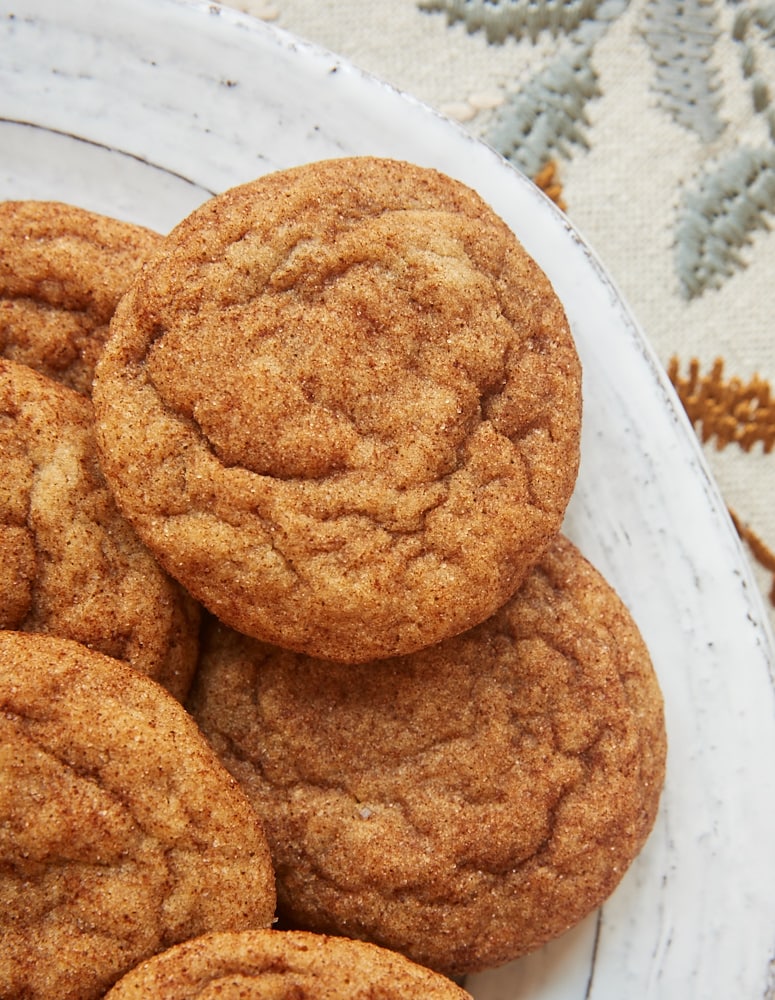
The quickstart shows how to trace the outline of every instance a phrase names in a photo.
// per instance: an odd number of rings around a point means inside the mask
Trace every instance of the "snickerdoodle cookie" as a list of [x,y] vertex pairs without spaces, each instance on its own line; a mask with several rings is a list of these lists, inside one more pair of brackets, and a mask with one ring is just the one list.
[[166,574],[117,509],[98,465],[90,399],[26,366],[0,358],[0,594],[0,628],[52,634],[70,638],[128,663],[163,684],[179,699],[187,693],[198,655],[199,604]]
[[227,767],[242,784],[264,821],[277,873],[278,912],[286,925],[370,940],[450,976],[501,964],[545,943],[582,919],[610,894],[643,845],[655,819],[663,781],[666,747],[661,693],[643,639],[619,597],[570,542],[559,535],[518,593],[490,619],[466,633],[404,657],[345,667],[262,644],[215,623],[207,640],[188,706]]
[[581,402],[579,362],[563,309],[547,279],[507,227],[473,191],[445,175],[402,162],[366,157],[318,162],[267,176],[213,198],[176,226],[121,300],[93,387],[103,467],[121,508],[159,559],[209,610],[238,631],[313,655],[352,662],[409,652],[461,631],[488,617],[513,592],[557,532],[577,474]]
[[149,229],[56,201],[0,201],[0,355],[29,365],[79,391],[89,394],[96,360],[104,342],[115,306],[147,254],[158,245],[162,237]]
[[415,1000],[466,1000],[470,995],[447,979],[406,959],[401,955],[364,942],[297,931],[260,930],[237,933],[213,933],[181,944],[148,960],[124,977],[106,996],[106,1000],[191,1000],[217,997],[221,1000]]
[[127,666],[70,641],[24,633],[0,632],[0,997],[34,1000],[94,1000],[137,963],[173,944],[207,932],[269,926],[274,916],[275,892],[269,852],[261,824],[240,788],[223,768],[183,707],[158,685]]

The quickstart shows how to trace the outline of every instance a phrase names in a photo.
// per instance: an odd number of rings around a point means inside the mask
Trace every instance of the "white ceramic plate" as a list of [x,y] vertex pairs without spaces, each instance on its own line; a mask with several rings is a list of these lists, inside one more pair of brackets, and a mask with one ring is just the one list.
[[669,743],[668,778],[658,822],[646,848],[601,911],[537,954],[467,981],[478,1000],[622,1000],[626,998],[772,998],[775,993],[775,710],[772,646],[755,585],[692,432],[657,362],[600,263],[563,216],[526,180],[488,149],[433,112],[331,55],[215,4],[146,0],[0,0],[0,198],[57,198],[165,230],[210,194],[274,168],[334,155],[368,153],[400,157],[442,169],[477,188],[511,226],[552,279],[566,307],[585,368],[585,412],[581,471],[565,530],[619,590],[647,638],[665,695]]

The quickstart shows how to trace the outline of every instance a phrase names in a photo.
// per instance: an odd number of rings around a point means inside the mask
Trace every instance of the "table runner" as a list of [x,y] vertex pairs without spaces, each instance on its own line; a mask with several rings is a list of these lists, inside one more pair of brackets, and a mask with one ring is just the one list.
[[691,419],[752,564],[771,623],[775,625],[775,437],[775,234],[768,232],[775,214],[775,3],[722,0],[311,0],[233,0],[233,5],[327,48],[462,123],[537,181],[562,208],[601,259],[667,371]]

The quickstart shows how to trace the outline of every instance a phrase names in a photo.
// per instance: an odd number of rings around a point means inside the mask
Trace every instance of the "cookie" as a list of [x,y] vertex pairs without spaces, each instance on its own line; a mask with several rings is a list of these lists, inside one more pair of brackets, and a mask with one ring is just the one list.
[[106,996],[106,1000],[186,1000],[215,996],[222,1000],[273,1000],[280,997],[296,1000],[464,1000],[470,995],[450,981],[389,951],[364,942],[297,931],[258,930],[238,933],[216,933],[186,942],[150,959],[124,977]]
[[0,641],[0,996],[42,1000],[93,1000],[143,959],[180,941],[215,930],[235,930],[268,926],[273,918],[275,896],[270,857],[260,822],[239,787],[222,767],[182,706],[158,685],[125,665],[68,640],[4,631]]
[[212,623],[188,706],[228,769],[241,783],[264,820],[277,875],[278,913],[284,925],[369,940],[451,976],[500,965],[540,946],[577,923],[607,898],[642,847],[655,820],[664,774],[666,746],[661,692],[643,639],[617,594],[567,539],[558,537],[518,593],[490,619],[466,633],[410,655],[357,666],[333,664],[260,643]]
[[146,228],[56,201],[0,201],[0,355],[26,364],[82,393],[90,393],[95,363],[105,341],[116,304],[145,258],[159,243],[162,236]]
[[0,358],[0,464],[3,470],[0,492],[0,628],[52,634],[77,641],[125,662],[156,679],[180,699],[187,693],[198,656],[199,605],[161,567],[117,509],[99,467],[94,436],[93,410],[88,398],[26,366]]
[[103,467],[121,507],[158,559],[212,612],[240,632],[312,655],[350,663],[408,652],[459,632],[488,617],[517,587],[558,529],[577,474],[581,403],[579,362],[564,312],[549,282],[500,218],[469,188],[435,171],[392,160],[364,157],[325,161],[274,173],[210,199],[175,228],[120,302],[95,379],[94,396]]

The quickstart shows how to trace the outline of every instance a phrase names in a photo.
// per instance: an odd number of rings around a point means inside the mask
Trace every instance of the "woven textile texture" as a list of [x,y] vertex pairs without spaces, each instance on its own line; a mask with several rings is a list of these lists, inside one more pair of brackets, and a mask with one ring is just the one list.
[[775,626],[775,397],[775,234],[769,231],[775,219],[775,2],[733,2],[726,0],[315,0],[235,0],[233,5],[327,48],[456,119],[542,183],[597,252],[672,379],[692,419],[710,465],[741,534]]

